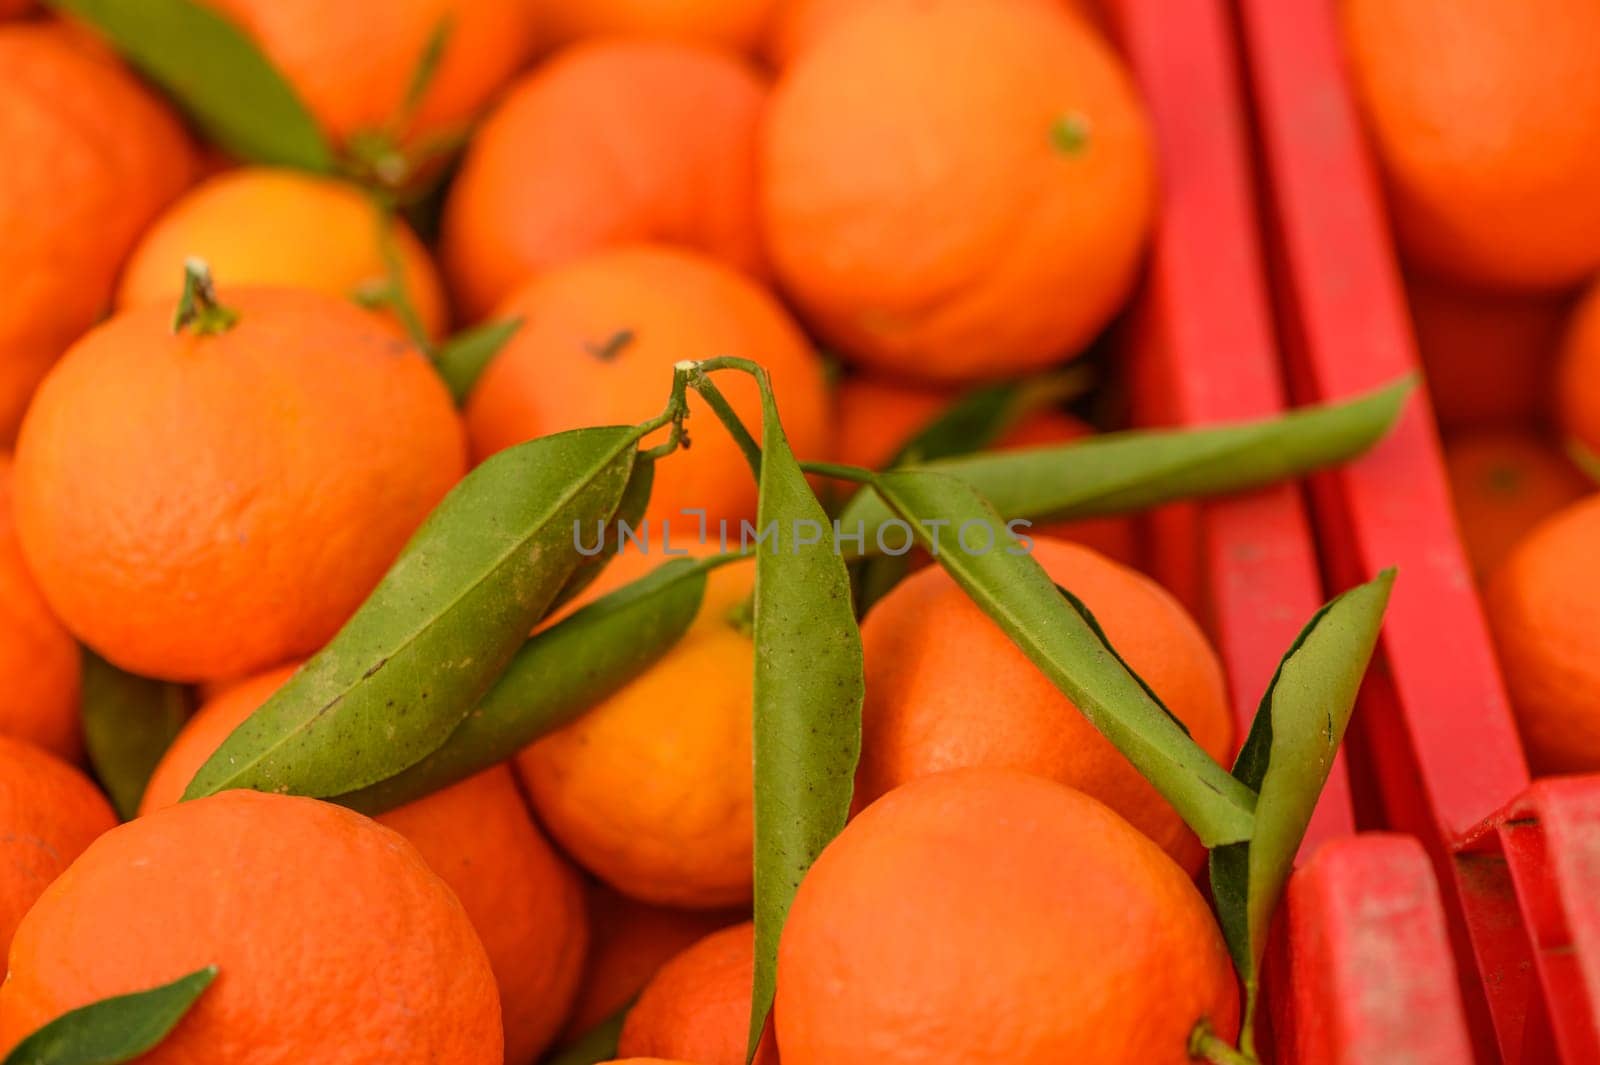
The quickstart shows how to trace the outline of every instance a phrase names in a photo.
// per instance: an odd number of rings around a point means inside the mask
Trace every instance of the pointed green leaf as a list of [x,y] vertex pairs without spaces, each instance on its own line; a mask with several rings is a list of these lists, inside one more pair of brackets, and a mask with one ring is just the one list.
[[135,817],[146,786],[155,767],[191,713],[189,692],[182,686],[125,673],[86,649],[83,654],[82,710],[85,738],[91,764],[120,816],[126,821]]
[[910,469],[879,474],[874,483],[877,492],[975,602],[1083,714],[1159,790],[1208,847],[1250,838],[1255,795],[1231,776],[1202,750],[1107,644],[1095,623],[1071,596],[1065,596],[1029,551],[1027,542],[1013,539],[994,509],[964,481],[927,470]]
[[1263,698],[1235,766],[1233,775],[1259,794],[1252,838],[1213,850],[1210,861],[1211,883],[1220,923],[1246,989],[1246,1018],[1242,1045],[1247,1051],[1259,985],[1259,969],[1272,919],[1348,723],[1380,629],[1395,575],[1393,569],[1327,603],[1308,623],[1284,657]]
[[1574,464],[1596,484],[1600,484],[1600,455],[1575,438],[1570,438],[1567,442],[1567,451]]
[[[949,475],[974,487],[1005,519],[1064,520],[1134,512],[1177,500],[1230,493],[1256,488],[1349,459],[1365,451],[1388,432],[1415,383],[1409,378],[1354,400],[1299,410],[1275,418],[1202,429],[1144,431],[1107,434],[1067,444],[953,458],[915,467]],[[847,533],[864,527],[868,552],[876,550],[876,533],[892,515],[890,509],[873,492],[861,492],[850,502],[839,520]]]
[[814,860],[843,827],[848,816],[861,740],[861,713],[864,689],[862,645],[851,599],[849,574],[833,546],[831,524],[790,450],[769,384],[762,374],[763,432],[757,527],[773,537],[756,548],[754,631],[755,878],[754,909],[756,948],[754,988],[748,1054],[754,1057],[773,1000],[778,940],[796,889]]
[[521,317],[496,321],[490,321],[458,334],[441,345],[436,355],[435,366],[458,404],[464,403],[478,379],[491,361],[522,326]]
[[469,473],[429,516],[372,594],[340,632],[228,738],[197,773],[184,796],[189,800],[233,787],[324,797],[345,794],[399,774],[440,747],[498,678],[582,558],[575,545],[575,526],[614,512],[632,470],[640,429],[603,426],[546,436],[500,452]]
[[252,162],[326,173],[334,170],[334,156],[315,120],[295,91],[240,28],[210,8],[190,0],[48,0],[56,9],[87,22],[108,37],[117,51],[168,92],[208,138],[233,155]]
[[6,1057],[2,1065],[119,1065],[139,1057],[156,1047],[174,1028],[217,976],[218,968],[210,965],[163,986],[146,991],[114,997],[68,1012],[24,1039]]
[[532,636],[495,685],[440,748],[401,774],[333,801],[374,816],[441,789],[507,760],[526,746],[570,722],[648,670],[677,643],[699,612],[709,570],[730,559],[722,557],[704,560],[674,559]]
[[1019,382],[1004,382],[979,388],[964,395],[905,441],[885,466],[890,467],[926,462],[981,451],[1000,439],[1015,423],[1022,406],[1018,401],[1021,388]]
[[614,512],[603,521],[594,523],[592,533],[587,529],[575,529],[575,538],[582,558],[571,576],[548,608],[547,613],[552,613],[581,594],[602,572],[607,564],[623,550],[626,530],[637,530],[641,527],[653,488],[655,460],[642,452],[637,458],[621,499]]
[[452,18],[447,14],[436,23],[426,42],[410,79],[403,99],[397,132],[401,132],[418,110],[432,85],[453,33],[454,27]]

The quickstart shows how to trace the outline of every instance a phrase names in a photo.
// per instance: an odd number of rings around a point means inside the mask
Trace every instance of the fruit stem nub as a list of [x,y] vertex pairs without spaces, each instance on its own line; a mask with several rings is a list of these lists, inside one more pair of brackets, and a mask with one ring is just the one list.
[[1208,1020],[1202,1019],[1197,1023],[1190,1036],[1187,1049],[1191,1059],[1217,1065],[1259,1065],[1258,1059],[1253,1055],[1234,1048],[1214,1033]]
[[172,330],[176,334],[191,326],[197,335],[213,335],[225,332],[238,321],[239,313],[223,305],[218,301],[208,264],[196,257],[189,257],[184,263],[184,284],[173,321]]

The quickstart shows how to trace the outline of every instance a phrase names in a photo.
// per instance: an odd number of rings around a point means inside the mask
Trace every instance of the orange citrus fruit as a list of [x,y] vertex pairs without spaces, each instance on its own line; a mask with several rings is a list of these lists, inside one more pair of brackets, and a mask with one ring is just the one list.
[[[1020,768],[1079,789],[1109,805],[1191,871],[1198,868],[1205,855],[1197,839],[1156,790],[1075,708],[941,568],[929,568],[907,579],[871,609],[863,625],[866,685],[862,755],[857,778],[857,801],[864,804],[917,777],[967,766]],[[1232,752],[1233,726],[1222,666],[1202,631],[1171,595],[1153,581],[1082,546],[1037,536],[1032,553],[1054,581],[1088,605],[1115,648],[1211,756],[1224,761]]]
[[1562,431],[1592,452],[1600,454],[1600,283],[1588,291],[1574,313],[1557,354],[1555,378],[1556,417]]
[[16,520],[24,551],[43,593],[70,630],[108,659],[133,672],[181,681],[233,677],[309,653],[327,641],[374,586],[421,520],[464,471],[463,434],[449,395],[426,361],[389,324],[348,302],[301,289],[223,291],[239,320],[222,334],[173,333],[170,308],[141,308],[118,315],[76,344],[39,390],[19,441],[15,467]]
[[672,959],[657,972],[626,1016],[617,1051],[628,1055],[679,1058],[707,1065],[745,1065],[754,969],[755,948],[753,923],[747,922],[710,934]]
[[80,655],[78,645],[44,600],[23,557],[12,516],[12,465],[9,456],[0,455],[0,734],[30,741],[65,759],[75,760],[83,748],[79,721]]
[[1535,419],[1547,411],[1555,357],[1572,302],[1563,294],[1495,292],[1412,275],[1406,283],[1419,354],[1437,421],[1448,428]]
[[217,965],[220,975],[168,1037],[140,1060],[142,1065],[185,1065],[196,1062],[316,1062],[328,1065],[391,1065],[400,1049],[406,1061],[446,1061],[488,1065],[503,1059],[500,1011],[491,966],[459,901],[399,834],[353,812],[310,799],[234,790],[141,817],[102,835],[42,895],[13,937],[8,980],[0,988],[0,1048],[5,1048],[65,1012],[105,998],[160,986],[205,966]]
[[1538,774],[1600,771],[1600,609],[1600,575],[1594,546],[1600,542],[1600,496],[1590,496],[1540,523],[1511,553],[1492,576],[1486,595],[1486,610],[1530,764]]
[[1067,787],[1015,771],[984,769],[938,774],[898,788],[860,815],[828,846],[798,888],[779,948],[775,1018],[784,1065],[885,1065],[986,1060],[1028,1065],[1093,1062],[1097,1065],[1185,1065],[1190,1031],[1203,1018],[1225,1039],[1238,1028],[1235,976],[1223,940],[1203,899],[1182,869],[1102,804]]
[[1600,7],[1587,0],[1344,0],[1340,8],[1350,69],[1391,193],[1393,213],[1403,248],[1416,262],[1441,275],[1492,286],[1557,287],[1578,282],[1600,266],[1600,201],[1592,192],[1600,183],[1600,65],[1593,62],[1593,43],[1600,35]]
[[30,395],[49,367],[109,305],[118,270],[142,228],[189,183],[195,165],[192,150],[176,117],[106,52],[88,46],[66,28],[43,22],[0,26],[0,140],[15,146],[0,174],[0,346],[0,444],[13,440]]
[[[581,888],[575,872],[555,853],[533,821],[509,768],[499,766],[376,818],[406,838],[459,899],[485,947],[500,992],[508,1060],[533,1061],[551,1043],[575,997],[587,946],[587,925]],[[140,806],[143,815],[177,803],[193,775],[225,738],[290,677],[294,667],[286,667],[243,681],[207,702],[184,728],[155,770]]]
[[[831,31],[843,18],[868,6],[898,3],[909,8],[922,0],[779,0],[769,31],[766,51],[774,63],[781,68],[811,46],[826,32]],[[1041,3],[1054,5],[1069,11],[1078,11],[1089,0],[1035,0]]]
[[117,818],[99,790],[81,772],[34,745],[0,735],[0,959],[5,956],[17,926],[41,894],[91,842],[117,825]]
[[389,284],[384,240],[392,241],[407,298],[426,334],[437,337],[446,327],[447,313],[440,282],[426,250],[403,221],[394,221],[387,237],[379,210],[357,187],[337,180],[289,170],[249,166],[217,175],[187,193],[148,229],[126,265],[116,299],[120,308],[157,304],[171,308],[182,290],[184,261],[196,255],[232,285],[300,287],[362,302],[382,301]]
[[757,127],[767,92],[755,73],[732,57],[671,42],[612,40],[572,47],[533,72],[511,90],[474,139],[447,201],[442,238],[444,262],[462,311],[473,320],[487,314],[529,276],[599,248],[640,241],[659,241],[693,247],[757,275],[764,269],[756,212]]
[[778,0],[674,0],[668,4],[657,0],[530,0],[535,20],[553,42],[560,43],[585,37],[606,35],[660,37],[697,42],[735,50],[753,50],[762,38]]
[[678,644],[645,673],[574,722],[525,749],[516,760],[541,821],[575,859],[614,888],[637,899],[658,904],[704,908],[744,904],[750,897],[753,858],[752,729],[750,713],[754,652],[750,636],[726,617],[728,593],[752,588],[751,566],[735,566],[716,571],[722,587],[710,589],[696,622]]
[[1458,433],[1445,438],[1445,456],[1458,528],[1468,557],[1479,580],[1487,579],[1516,545],[1537,523],[1598,488],[1556,447],[1534,431],[1519,428],[1489,429]]
[[[409,143],[462,131],[530,55],[534,32],[526,4],[504,0],[346,0],[332,5],[319,0],[201,0],[238,24],[281,71],[329,137],[340,142],[369,131],[397,132]],[[406,116],[406,99],[433,38],[443,31],[445,48],[413,115]]]
[[626,897],[597,881],[586,891],[591,927],[591,945],[578,998],[567,1020],[562,1039],[566,1043],[580,1036],[628,1005],[665,963],[706,936],[741,919],[737,911],[699,911],[654,906]]
[[763,135],[761,207],[768,250],[779,277],[810,323],[850,361],[895,376],[934,383],[990,379],[1031,371],[1078,353],[1119,308],[1131,289],[1154,212],[1155,170],[1149,125],[1121,62],[1089,25],[1048,5],[1007,0],[929,0],[916,4],[874,5],[842,21],[790,65],[774,92]]
[[[501,305],[497,316],[522,318],[522,327],[487,367],[468,400],[465,417],[474,455],[480,458],[527,439],[580,426],[637,423],[663,410],[678,361],[739,355],[760,362],[772,375],[786,435],[796,454],[819,454],[825,447],[827,399],[821,363],[781,305],[756,283],[721,263],[689,251],[656,246],[634,246],[598,252],[536,276]],[[739,519],[754,519],[757,489],[737,445],[698,396],[690,396],[692,448],[658,464],[649,514],[684,529],[697,527],[697,519],[679,515],[684,508],[704,508],[710,523],[727,518],[737,539]],[[717,386],[758,438],[762,411],[755,381],[740,372],[718,375]]]

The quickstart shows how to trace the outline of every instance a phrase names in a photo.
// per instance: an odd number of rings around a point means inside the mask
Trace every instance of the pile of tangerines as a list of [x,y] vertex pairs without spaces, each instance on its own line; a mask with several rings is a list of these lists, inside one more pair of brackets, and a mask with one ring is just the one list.
[[[1155,218],[1156,155],[1142,104],[1091,0],[194,0],[224,17],[279,71],[342,161],[333,173],[260,165],[143,79],[78,1],[0,1],[0,234],[0,756],[0,1056],[70,1012],[215,966],[216,980],[139,1060],[154,1064],[746,1062],[753,977],[750,566],[718,569],[688,633],[642,676],[503,764],[373,819],[316,799],[235,790],[180,803],[199,766],[351,618],[434,507],[481,461],[530,438],[650,418],[682,362],[736,355],[770,371],[790,445],[800,457],[881,468],[976,384],[1048,372],[1085,354],[1129,299]],[[1238,980],[1215,918],[1194,881],[1206,851],[1173,809],[939,566],[924,566],[876,601],[862,623],[866,690],[854,816],[799,884],[778,951],[776,1008],[757,1058],[771,1064],[1185,1062],[1197,1021],[1227,1041],[1241,1025]],[[1595,268],[1600,159],[1494,140],[1501,126],[1450,100],[1418,118],[1412,49],[1390,49],[1384,12],[1441,5],[1350,3],[1358,69],[1419,248],[1475,282],[1525,287],[1575,283]],[[1223,670],[1202,629],[1169,592],[1141,573],[1134,525],[1108,519],[1052,526],[1034,538],[1037,561],[1092,609],[1108,639],[1215,760],[1237,749]],[[1597,766],[1593,607],[1575,580],[1600,513],[1592,503],[1543,526],[1504,568],[1508,664],[1546,767]],[[1413,293],[1443,416],[1531,412],[1531,347],[1565,306],[1553,297],[1468,295],[1420,278]],[[646,517],[695,554],[697,525],[754,518],[758,495],[738,443],[693,396],[690,447],[659,466]],[[83,731],[85,650],[95,667],[177,694],[172,726],[111,739],[120,791]],[[1455,446],[1470,534],[1508,540],[1502,466],[1557,464],[1521,431]],[[1563,426],[1599,449],[1600,303],[1590,302],[1566,341]],[[1057,388],[998,434],[999,448],[1078,440],[1102,406]],[[507,328],[481,372],[454,394],[431,357],[484,323]],[[1600,114],[1600,68],[1558,65],[1560,36],[1524,54],[1527,78],[1569,76],[1586,122]],[[1549,225],[1533,234],[1482,197],[1484,158],[1528,181],[1516,194]],[[1414,144],[1417,126],[1447,119],[1485,136],[1482,158]],[[1578,493],[1576,475],[1515,467],[1544,510]],[[1583,225],[1564,223],[1540,164],[1590,194]],[[584,598],[620,587],[658,561],[639,551],[612,562]],[[756,383],[730,379],[725,398],[747,424],[762,422]],[[1600,39],[1600,18],[1581,2],[1561,7],[1572,41]],[[1473,357],[1503,376],[1490,386],[1445,365]]]

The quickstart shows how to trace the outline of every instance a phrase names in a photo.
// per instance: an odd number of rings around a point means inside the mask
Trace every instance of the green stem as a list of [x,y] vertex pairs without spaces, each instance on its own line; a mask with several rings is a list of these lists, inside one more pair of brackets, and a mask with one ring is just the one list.
[[1187,1049],[1191,1059],[1210,1063],[1214,1065],[1259,1065],[1259,1059],[1252,1053],[1247,1053],[1233,1047],[1214,1033],[1208,1020],[1201,1019],[1192,1030]]
[[760,446],[738,415],[709,377],[702,372],[695,372],[689,384],[707,403],[733,437],[740,448],[754,476],[759,479],[762,460]]
[[376,192],[372,199],[378,215],[378,238],[380,254],[385,267],[386,283],[377,300],[393,310],[413,343],[432,360],[437,355],[431,338],[427,333],[411,300],[405,282],[405,270],[395,232],[397,220],[392,203]]
[[652,433],[670,424],[672,428],[668,441],[643,452],[650,458],[659,459],[671,454],[681,445],[686,446],[687,438],[684,428],[684,422],[688,414],[686,394],[690,379],[694,372],[695,363],[682,361],[674,367],[673,380],[668,402],[661,414],[637,426],[635,430],[635,440],[641,440]]
[[191,327],[197,335],[218,335],[230,329],[239,319],[238,312],[222,305],[218,300],[208,265],[198,257],[189,257],[184,263],[184,284],[172,325],[175,334]]
[[849,481],[860,484],[870,484],[876,476],[872,470],[858,466],[827,462],[803,462],[799,464],[805,473]]

